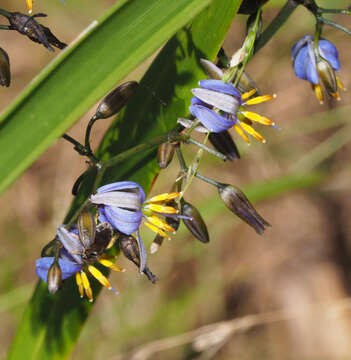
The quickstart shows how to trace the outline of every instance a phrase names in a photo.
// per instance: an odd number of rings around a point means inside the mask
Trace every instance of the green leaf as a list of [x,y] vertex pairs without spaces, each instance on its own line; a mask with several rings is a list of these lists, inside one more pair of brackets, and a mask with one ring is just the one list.
[[194,16],[211,3],[211,0],[179,0],[175,1],[163,0],[121,0],[102,18],[91,24],[90,30],[64,51],[40,74],[7,110],[0,119],[0,171],[2,175],[0,181],[0,193],[4,191],[31,163],[83,115],[117,83],[139,64],[154,52],[180,28],[190,21]]
[[[160,53],[142,80],[139,90],[126,109],[115,121],[104,138],[98,154],[105,160],[133,145],[136,145],[166,131],[175,125],[177,117],[186,115],[190,97],[190,90],[204,74],[199,66],[199,59],[203,57],[213,59],[218,51],[240,4],[241,0],[214,0],[212,5],[201,13],[191,25],[181,30],[167,44]],[[46,284],[39,282],[22,320],[9,354],[9,359],[22,358],[24,353],[28,359],[61,359],[70,353],[75,343],[93,304],[79,298],[73,279],[67,281],[64,289],[54,296],[48,294]],[[158,171],[152,152],[139,153],[127,161],[110,169],[104,178],[104,182],[132,179],[139,182],[144,188],[149,188],[152,180]],[[90,192],[93,178],[91,173],[90,178],[84,183],[66,219],[69,221]],[[94,283],[93,289],[95,298],[101,288]],[[155,96],[165,102],[165,107]]]

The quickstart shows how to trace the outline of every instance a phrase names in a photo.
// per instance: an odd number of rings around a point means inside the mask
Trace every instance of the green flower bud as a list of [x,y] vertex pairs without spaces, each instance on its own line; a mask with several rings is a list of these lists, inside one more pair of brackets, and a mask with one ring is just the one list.
[[216,133],[210,133],[209,138],[210,141],[217,151],[218,151],[224,155],[230,160],[235,160],[240,159],[240,155],[236,145],[228,131],[222,131],[224,132]]
[[55,260],[54,262],[51,266],[48,272],[47,280],[48,286],[48,291],[52,294],[56,293],[59,288],[60,288],[62,281],[62,274],[61,269],[59,265]]
[[219,193],[226,206],[236,215],[239,217],[249,225],[255,229],[258,234],[262,235],[266,227],[271,225],[260,216],[242,191],[236,187],[230,185],[224,184],[220,184],[218,187]]
[[0,49],[0,85],[2,86],[9,87],[10,85],[11,79],[10,68],[10,64],[9,57],[5,50],[4,51],[1,47]]
[[98,107],[96,111],[95,117],[100,119],[104,119],[112,116],[116,114],[125,106],[132,95],[138,86],[138,83],[135,81],[131,81],[124,83],[113,90],[102,100]]
[[[140,255],[139,248],[137,242],[137,241],[132,235],[128,235],[124,234],[121,233],[119,237],[119,246],[125,257],[131,261],[138,267],[140,266]],[[155,284],[158,279],[157,276],[153,274],[147,266],[145,266],[144,273],[151,282]]]
[[175,149],[175,145],[171,143],[167,142],[162,144],[158,147],[157,159],[160,167],[162,169],[168,168],[167,167],[172,160],[174,155]]
[[183,219],[184,223],[193,236],[199,240],[204,243],[209,243],[209,236],[207,228],[205,223],[199,211],[192,205],[188,203],[183,200],[181,203],[181,211],[182,215],[189,217],[188,219]]
[[340,99],[338,92],[338,86],[335,73],[334,70],[331,65],[328,61],[322,58],[320,58],[317,63],[317,70],[321,80],[323,83],[328,94],[334,97],[335,98]]

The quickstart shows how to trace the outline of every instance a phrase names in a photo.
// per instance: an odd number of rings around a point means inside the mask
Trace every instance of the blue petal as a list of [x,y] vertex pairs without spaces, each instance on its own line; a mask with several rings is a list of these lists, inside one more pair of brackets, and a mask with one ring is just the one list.
[[98,218],[100,223],[109,222],[107,218],[105,213],[105,209],[104,207],[100,207],[99,210],[99,214]]
[[208,106],[207,104],[195,96],[194,95],[191,99],[191,105],[197,105]]
[[313,36],[311,35],[307,35],[305,36],[297,42],[296,42],[292,48],[291,53],[291,55],[293,59],[294,60],[300,50],[306,45],[308,41],[313,41]]
[[208,79],[210,80],[203,80],[199,81],[200,88],[201,87],[210,90],[216,91],[232,95],[241,99],[241,95],[238,90],[234,88],[233,84],[229,83],[226,83],[220,80]]
[[71,232],[66,229],[64,225],[62,225],[58,227],[57,231],[57,235],[59,240],[64,247],[68,252],[74,259],[76,263],[80,263],[81,264],[83,262],[80,254],[84,249],[84,248],[78,237],[76,236]]
[[[46,282],[47,282],[47,278],[48,272],[50,268],[54,261],[54,257],[42,257],[44,258],[37,259],[36,262],[36,273],[40,279],[41,279]],[[81,270],[81,266],[77,264],[67,260],[60,259],[58,260],[62,273],[62,280],[63,280],[73,275],[77,272]]]
[[199,105],[192,105],[189,109],[193,116],[194,116],[208,129],[212,132],[221,132],[230,128],[236,123],[232,118],[229,119],[203,106]]
[[294,70],[297,77],[301,79],[310,81],[314,84],[318,84],[319,80],[318,74],[315,66],[314,65],[312,60],[311,60],[307,44],[305,47],[301,48],[296,57],[294,63]]
[[129,235],[136,231],[139,227],[141,222],[142,216],[142,212],[137,210],[137,212],[119,208],[118,207],[104,206],[105,213],[105,217],[112,226],[116,229],[125,234]]
[[339,71],[340,69],[340,63],[338,57],[338,51],[336,47],[330,42],[326,40],[320,40],[319,43],[319,51],[321,56],[329,62],[332,67],[335,71]]
[[138,184],[134,182],[130,181],[120,181],[122,182],[117,182],[105,185],[97,189],[97,193],[102,193],[114,191],[122,191],[128,189],[138,188],[140,192],[141,200],[142,204],[145,200],[145,194],[143,188]]

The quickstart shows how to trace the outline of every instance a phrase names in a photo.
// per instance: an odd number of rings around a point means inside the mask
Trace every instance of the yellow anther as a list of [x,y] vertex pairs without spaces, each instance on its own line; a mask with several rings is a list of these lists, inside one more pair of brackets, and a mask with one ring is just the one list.
[[274,125],[274,124],[271,120],[266,117],[260,115],[256,113],[247,111],[242,111],[241,113],[247,118],[251,120],[259,123],[265,125]]
[[81,276],[82,282],[85,292],[85,293],[91,303],[93,301],[93,297],[92,290],[90,286],[90,284],[87,276],[85,272],[83,271],[80,272]]
[[313,86],[315,93],[316,96],[320,103],[321,104],[325,103],[324,102],[322,90],[320,85],[319,84],[317,85],[313,85]]
[[148,222],[145,222],[145,225],[151,229],[151,230],[165,238],[169,238],[168,234],[166,233],[165,232],[154,225]]
[[83,299],[84,294],[84,290],[82,282],[82,279],[80,273],[81,272],[77,272],[75,275],[76,280],[76,284],[77,284],[81,299],[82,297]]
[[235,123],[234,127],[238,134],[249,144],[250,144],[250,140],[243,130],[237,125]]
[[336,76],[336,79],[338,87],[342,90],[345,91],[347,90],[342,83],[338,76]]
[[178,213],[178,210],[172,207],[168,206],[161,205],[155,204],[149,204],[145,205],[145,207],[146,210],[151,210],[159,213],[170,214],[174,214]]
[[173,227],[171,226],[166,222],[160,218],[154,215],[152,216],[147,217],[148,222],[149,222],[159,228],[163,230],[168,231],[174,233],[175,233],[175,231]]
[[106,259],[101,258],[97,261],[100,263],[104,266],[110,268],[112,270],[120,272],[125,272],[125,269],[122,268],[111,261]]
[[152,199],[147,200],[146,204],[147,203],[151,203],[165,201],[170,201],[178,197],[179,197],[180,193],[178,192],[173,192],[171,193],[166,193],[160,194],[151,198]]
[[249,125],[246,125],[248,124],[242,122],[241,124],[240,124],[244,131],[245,131],[251,135],[256,139],[265,143],[266,141],[263,136],[254,129]]
[[34,0],[26,0],[26,3],[29,13],[32,13],[33,1]]
[[117,234],[113,236],[107,246],[106,249],[107,250],[113,247],[113,246],[118,238],[119,234],[118,236]]
[[243,101],[244,100],[245,100],[249,98],[256,93],[256,89],[253,89],[249,91],[244,93],[244,95],[243,93],[241,97]]
[[88,268],[89,271],[101,284],[109,289],[112,289],[112,287],[108,280],[98,269],[91,265],[89,265]]
[[255,97],[253,98],[248,100],[245,104],[250,105],[257,104],[269,101],[275,98],[276,98],[276,94],[272,94],[274,95],[267,95]]

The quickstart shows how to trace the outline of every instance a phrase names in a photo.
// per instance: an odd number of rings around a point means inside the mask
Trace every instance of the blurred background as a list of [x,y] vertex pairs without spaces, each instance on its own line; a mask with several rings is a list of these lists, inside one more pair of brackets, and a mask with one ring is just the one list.
[[[149,267],[160,279],[155,286],[139,274],[136,267],[121,256],[118,263],[127,269],[126,273],[111,274],[111,282],[121,293],[117,296],[103,289],[72,355],[74,359],[167,359],[351,359],[351,190],[351,156],[350,92],[341,92],[341,102],[331,100],[320,106],[308,82],[295,78],[291,65],[290,48],[301,36],[314,32],[314,19],[303,7],[294,13],[285,26],[249,63],[247,71],[264,93],[277,93],[277,99],[258,107],[256,111],[274,120],[281,130],[260,127],[268,143],[253,142],[250,147],[234,134],[243,159],[224,164],[208,155],[203,156],[201,172],[222,182],[238,185],[255,202],[259,213],[273,225],[261,237],[234,217],[219,200],[216,190],[196,180],[185,199],[197,206],[207,224],[211,239],[210,244],[202,244],[192,237],[182,225],[178,234],[164,244],[156,254],[149,256]],[[33,266],[42,248],[52,237],[70,205],[72,184],[87,165],[64,140],[59,140],[34,163],[1,197],[0,230],[0,357],[4,358],[37,280]],[[56,54],[11,31],[0,31],[0,46],[6,49],[11,59],[12,83],[10,88],[0,88],[0,110],[4,110]],[[50,17],[39,21],[51,29],[60,40],[69,43],[95,18],[116,2],[111,0],[69,0],[64,4],[57,0],[35,0],[35,12],[47,13]],[[339,48],[341,67],[340,77],[346,87],[351,88],[350,38],[342,32],[326,26],[323,35]],[[237,16],[224,45],[230,55],[240,47],[245,31],[246,16]],[[169,190],[169,178],[176,178],[178,168],[175,162],[160,175],[152,193]],[[91,113],[79,120],[68,133],[81,140]],[[26,12],[24,0],[2,0],[1,7],[10,11]],[[271,0],[265,7],[263,15],[265,23],[272,19],[283,2]],[[98,144],[110,120],[96,124],[94,131],[94,145]],[[325,7],[348,7],[348,0],[318,2]],[[127,79],[139,79],[147,67],[147,62]],[[333,16],[341,24],[350,27],[349,17]],[[154,237],[147,229],[143,235],[148,246]],[[195,148],[187,149],[188,160],[195,154]]]

